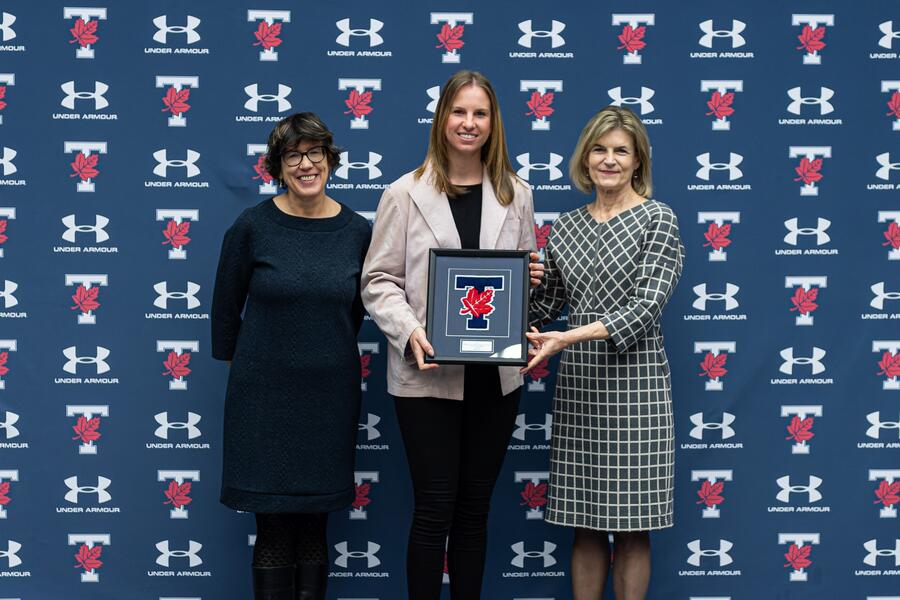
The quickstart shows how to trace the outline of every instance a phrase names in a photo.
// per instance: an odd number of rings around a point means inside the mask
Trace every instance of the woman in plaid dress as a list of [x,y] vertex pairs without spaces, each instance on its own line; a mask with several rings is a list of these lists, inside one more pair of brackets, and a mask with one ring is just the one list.
[[592,203],[558,217],[545,247],[546,279],[531,298],[531,323],[540,327],[556,319],[564,305],[569,304],[568,331],[529,332],[532,358],[523,372],[563,350],[554,399],[549,501],[545,521],[576,528],[572,559],[573,599],[592,600],[602,599],[609,563],[608,531],[615,535],[614,589],[617,600],[638,600],[646,596],[650,573],[649,530],[672,526],[674,442],[669,369],[660,328],[660,315],[681,274],[683,251],[675,215],[667,205],[649,198],[652,191],[648,134],[639,118],[629,109],[609,106],[593,117],[583,129],[570,162],[570,178],[581,191],[596,193]]

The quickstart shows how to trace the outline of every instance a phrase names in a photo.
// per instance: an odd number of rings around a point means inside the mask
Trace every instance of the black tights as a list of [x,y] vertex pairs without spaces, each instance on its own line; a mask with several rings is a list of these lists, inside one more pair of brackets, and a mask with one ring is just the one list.
[[258,568],[275,568],[292,566],[302,564],[328,564],[328,555],[326,539],[327,513],[317,514],[288,513],[282,514],[266,514],[256,513],[257,536],[254,548],[252,566]]
[[395,397],[395,405],[414,487],[415,505],[407,552],[407,578],[409,598],[413,600],[436,600],[440,597],[444,555],[446,542],[451,598],[455,600],[476,600],[480,598],[486,551],[486,528],[491,495],[503,461],[518,409],[520,389],[503,397],[500,387],[497,367],[466,366],[464,401],[417,397],[411,398]]

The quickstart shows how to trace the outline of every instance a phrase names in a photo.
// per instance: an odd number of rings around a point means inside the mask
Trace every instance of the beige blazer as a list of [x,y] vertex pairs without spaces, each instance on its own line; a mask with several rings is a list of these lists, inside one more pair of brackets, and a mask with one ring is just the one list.
[[[410,172],[393,182],[384,192],[377,209],[372,238],[363,268],[362,283],[362,299],[366,309],[388,339],[387,389],[391,395],[409,397],[434,397],[463,400],[464,366],[445,365],[421,372],[415,364],[403,359],[409,336],[416,327],[425,327],[429,248],[460,248],[461,244],[447,196],[428,183],[431,174],[429,169],[417,181]],[[510,249],[535,250],[535,242],[532,194],[528,185],[516,179],[514,200],[507,207],[498,203],[486,170],[483,179],[480,247],[484,249]],[[523,384],[517,367],[498,367],[503,395],[508,394]]]

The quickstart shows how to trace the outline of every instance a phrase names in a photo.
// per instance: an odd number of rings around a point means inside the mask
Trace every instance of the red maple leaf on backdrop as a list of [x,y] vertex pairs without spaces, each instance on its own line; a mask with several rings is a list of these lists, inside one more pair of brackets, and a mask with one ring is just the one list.
[[10,488],[10,482],[4,482],[0,484],[0,506],[4,506],[8,504],[11,500],[8,496]]
[[724,489],[724,482],[720,481],[715,483],[711,483],[707,480],[702,483],[701,489],[696,492],[700,499],[696,504],[703,504],[708,507],[719,505],[724,501],[724,497],[721,495]]
[[531,96],[530,100],[526,104],[530,111],[524,114],[528,117],[532,115],[536,118],[543,118],[552,115],[555,109],[552,108],[551,105],[554,99],[554,92],[548,92],[542,95],[538,91],[534,91]]
[[891,506],[900,502],[900,481],[894,481],[893,483],[889,483],[883,479],[875,493],[879,500],[874,501],[874,504],[882,504],[886,506]]
[[892,221],[889,225],[887,230],[883,234],[888,241],[882,244],[882,246],[887,246],[889,245],[894,249],[900,248],[900,226],[896,221]]
[[7,228],[8,222],[6,219],[0,219],[0,244],[5,243],[9,238],[4,234]]
[[191,492],[191,482],[185,482],[181,484],[173,480],[164,492],[164,496],[168,499],[164,503],[164,505],[171,504],[175,508],[180,508],[192,502],[192,498],[188,497]]
[[68,42],[71,44],[77,42],[82,48],[90,44],[95,44],[99,38],[95,35],[98,27],[98,21],[89,20],[85,22],[82,18],[78,18],[75,22],[73,27],[69,30],[74,38]]
[[896,354],[887,351],[882,355],[882,359],[878,362],[878,366],[883,369],[876,374],[880,375],[884,375],[889,378],[897,377],[900,376],[900,351]]
[[549,359],[544,359],[528,372],[532,380],[538,381],[548,376],[550,372],[547,368],[548,362],[549,364]]
[[797,287],[791,299],[791,301],[794,306],[790,311],[799,311],[801,315],[806,315],[816,310],[818,306],[815,301],[818,294],[818,288],[811,288],[808,290],[804,290],[803,287]]
[[464,316],[469,315],[476,318],[491,314],[495,308],[491,303],[493,296],[493,289],[487,289],[483,292],[479,292],[475,287],[470,287],[468,293],[460,300],[464,307],[460,309],[459,314]]
[[646,44],[643,40],[646,30],[646,26],[640,26],[634,29],[630,25],[626,25],[617,39],[623,44],[616,49],[624,49],[630,53],[644,48]]
[[284,41],[278,38],[281,32],[281,23],[275,23],[270,26],[265,21],[261,21],[257,29],[253,34],[257,41],[251,45],[256,46],[262,45],[263,49],[267,50],[273,47],[279,46]]
[[439,48],[443,47],[449,52],[463,47],[465,42],[461,39],[464,33],[464,25],[458,25],[451,28],[446,22],[442,27],[440,33],[436,35],[436,36],[440,43],[435,48]]
[[707,117],[711,115],[718,119],[734,114],[734,110],[731,105],[734,99],[734,93],[730,92],[723,95],[718,91],[714,91],[710,99],[706,102],[710,112],[706,113]]
[[811,545],[807,545],[800,547],[792,543],[788,551],[784,556],[788,562],[783,566],[787,567],[789,566],[795,570],[799,570],[806,567],[809,567],[812,563],[809,559],[812,547]]
[[97,177],[100,173],[96,168],[99,158],[99,154],[91,154],[89,157],[80,151],[76,156],[74,161],[70,165],[74,172],[70,177],[78,176],[83,181]]
[[819,181],[823,178],[821,171],[823,161],[820,159],[815,159],[811,161],[806,157],[803,157],[800,162],[799,166],[795,167],[795,171],[799,176],[792,181],[801,181],[805,184],[809,185],[811,183]]
[[95,286],[88,289],[83,285],[79,285],[75,293],[71,297],[75,305],[69,308],[72,310],[80,310],[83,314],[101,307],[97,300],[99,292],[99,287]]
[[187,102],[190,95],[190,88],[185,87],[179,91],[174,86],[170,86],[162,100],[165,106],[160,112],[170,112],[174,115],[177,116],[188,111],[191,107]]
[[4,351],[5,352],[0,352],[0,376],[6,375],[9,371],[9,368],[5,366],[8,359],[8,352]]
[[369,105],[372,99],[372,91],[367,91],[361,94],[356,89],[352,89],[344,104],[350,109],[342,114],[348,114],[352,113],[354,117],[358,118],[372,112],[373,107]]
[[75,568],[80,568],[86,571],[91,571],[99,568],[104,564],[99,559],[102,553],[102,545],[97,545],[90,549],[86,544],[82,544],[74,558],[79,563],[75,565]]
[[255,180],[260,179],[266,184],[269,184],[273,179],[270,173],[266,170],[265,163],[266,155],[260,155],[255,166],[254,164],[254,171],[258,174],[251,179]]
[[371,373],[368,367],[371,361],[371,354],[360,354],[361,374],[362,378],[368,377]]
[[547,244],[549,235],[551,230],[551,225],[547,224],[540,226],[535,224],[534,229],[537,247],[539,250],[545,248]]
[[0,110],[4,109],[7,105],[3,100],[2,102],[2,98],[5,98],[6,92],[6,86],[0,85]]
[[526,483],[524,490],[520,494],[524,501],[520,503],[520,506],[526,505],[531,509],[546,505],[548,501],[545,496],[547,489],[547,483],[541,483],[537,485],[530,481]]
[[700,365],[702,372],[697,375],[701,376],[705,376],[711,379],[716,379],[725,375],[728,371],[723,367],[727,361],[727,353],[722,353],[715,355],[708,351]]
[[101,423],[100,417],[94,417],[88,420],[85,416],[80,416],[75,424],[72,428],[76,435],[72,440],[79,440],[85,443],[95,441],[101,437],[101,434],[98,430]]
[[187,235],[191,226],[189,221],[185,221],[179,224],[173,219],[168,221],[166,228],[162,233],[166,239],[161,245],[171,244],[174,248],[179,248],[188,244],[192,240]]
[[180,355],[171,350],[166,361],[163,363],[167,370],[161,374],[165,376],[170,376],[174,378],[180,378],[186,376],[191,373],[191,369],[187,366],[190,361],[191,356],[191,352],[185,352]]
[[362,483],[364,484],[355,485],[355,498],[352,504],[352,508],[357,509],[361,508],[370,504],[372,500],[368,497],[371,487],[370,483]]
[[805,25],[797,39],[802,43],[795,49],[804,49],[809,53],[811,53],[823,49],[826,45],[822,40],[826,30],[825,26],[817,27],[816,29],[812,29],[809,25]]
[[[888,101],[887,105],[890,110],[887,114],[887,116],[892,116],[896,118],[900,119],[900,92],[895,91],[892,95],[890,101]],[[1,90],[0,92],[0,98],[4,97]],[[0,108],[2,108],[2,102],[0,102]]]
[[704,238],[708,241],[702,246],[704,247],[711,246],[715,250],[719,250],[730,245],[732,242],[728,237],[730,234],[730,224],[725,224],[721,226],[711,222],[707,230],[704,234]]
[[797,442],[803,442],[813,438],[815,434],[811,430],[814,423],[814,417],[809,417],[802,419],[795,415],[792,419],[790,423],[786,428],[790,435],[784,439],[789,440],[793,440]]

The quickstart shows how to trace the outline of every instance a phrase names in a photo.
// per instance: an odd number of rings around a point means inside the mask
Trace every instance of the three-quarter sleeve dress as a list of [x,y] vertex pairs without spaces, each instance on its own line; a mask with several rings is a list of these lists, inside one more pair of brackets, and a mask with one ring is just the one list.
[[545,251],[546,279],[532,296],[530,321],[541,326],[557,318],[564,304],[569,304],[568,325],[571,329],[601,320],[610,334],[609,339],[580,342],[565,349],[561,358],[554,397],[549,489],[545,521],[556,524],[608,531],[631,531],[663,528],[673,525],[674,442],[670,374],[660,329],[660,314],[681,275],[683,254],[676,217],[668,205],[648,199],[604,222],[597,222],[584,206],[560,216],[554,224]]
[[369,222],[344,205],[334,218],[304,218],[285,214],[270,199],[244,211],[224,236],[211,311],[213,357],[232,361],[225,398],[221,502],[234,509],[260,513],[328,512],[349,506],[355,497],[353,470],[360,401],[360,366],[357,335],[364,314],[360,297],[360,276],[371,233]]

